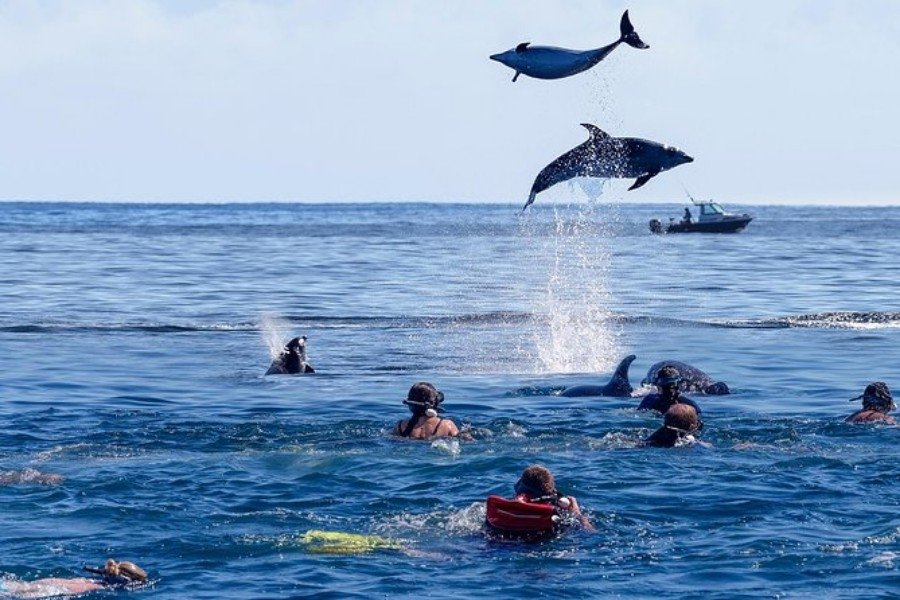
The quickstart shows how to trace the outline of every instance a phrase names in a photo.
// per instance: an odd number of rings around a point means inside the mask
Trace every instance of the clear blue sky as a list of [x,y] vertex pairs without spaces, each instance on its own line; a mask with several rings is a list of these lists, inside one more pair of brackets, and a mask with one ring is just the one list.
[[[677,145],[697,161],[661,175],[639,190],[625,193],[628,181],[605,186],[604,198],[614,201],[682,200],[682,182],[698,197],[714,196],[726,202],[900,204],[900,2],[893,0],[851,2],[824,0],[721,1],[717,0],[552,1],[544,0],[322,0],[318,1],[4,0],[0,5],[0,200],[228,201],[410,201],[523,202],[538,170],[586,137],[579,122],[593,122],[613,135],[642,137]],[[619,16],[626,7],[649,51],[620,47],[594,70],[561,81],[511,80],[513,72],[486,57],[524,41],[582,49],[604,45],[617,38]],[[539,198],[538,202],[577,200],[581,188],[563,185]]]

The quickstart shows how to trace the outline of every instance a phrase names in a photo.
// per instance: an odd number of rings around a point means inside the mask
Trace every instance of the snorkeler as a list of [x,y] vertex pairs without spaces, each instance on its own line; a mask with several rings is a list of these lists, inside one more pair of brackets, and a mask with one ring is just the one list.
[[272,363],[266,374],[286,374],[315,373],[314,369],[307,361],[306,340],[306,336],[294,337],[289,341],[281,353]]
[[670,365],[659,370],[654,383],[659,388],[659,393],[651,393],[644,397],[637,410],[655,410],[664,414],[675,404],[685,404],[693,407],[699,415],[702,412],[697,404],[688,397],[681,395],[678,385],[681,379],[679,371]]
[[509,500],[496,496],[490,496],[487,501],[486,523],[490,529],[500,533],[527,537],[553,535],[563,527],[579,524],[589,531],[595,531],[594,527],[581,510],[576,498],[564,495],[556,489],[555,480],[550,470],[541,465],[529,465],[514,486],[515,500]]
[[897,423],[895,419],[887,413],[897,408],[887,384],[881,381],[869,383],[862,394],[849,401],[857,401],[862,399],[863,408],[849,416],[844,420],[851,423],[870,422],[882,422],[893,425]]
[[451,419],[443,418],[438,416],[443,410],[440,406],[444,399],[444,395],[431,384],[426,382],[420,382],[413,385],[408,393],[407,399],[403,401],[412,413],[412,417],[407,420],[398,421],[393,433],[399,436],[414,439],[429,439],[437,437],[458,437],[469,438],[468,434],[460,435],[459,429]]
[[13,597],[32,598],[44,598],[82,594],[99,590],[118,589],[133,589],[148,583],[148,577],[145,571],[135,564],[127,561],[118,562],[109,558],[104,566],[99,568],[85,567],[83,569],[97,577],[91,578],[45,578],[32,581],[22,581],[7,579],[0,580],[0,593],[9,594]]
[[651,434],[643,443],[644,446],[670,448],[675,446],[679,443],[689,443],[697,441],[697,437],[702,427],[697,411],[691,406],[687,404],[674,404],[665,412],[664,425]]

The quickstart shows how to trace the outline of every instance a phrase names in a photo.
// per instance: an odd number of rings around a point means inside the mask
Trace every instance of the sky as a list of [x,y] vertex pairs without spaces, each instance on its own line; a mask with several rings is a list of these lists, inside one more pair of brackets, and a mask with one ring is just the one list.
[[[639,190],[627,192],[630,181],[565,183],[538,196],[538,202],[565,202],[599,194],[607,201],[683,201],[685,187],[696,197],[714,197],[725,203],[776,204],[900,204],[900,7],[897,0],[835,0],[488,0],[80,0],[76,1],[0,0],[0,199],[45,201],[334,202],[406,201],[523,203],[538,171],[587,137],[579,123],[592,122],[614,136],[640,137],[677,146],[696,160],[658,176]],[[626,7],[648,51],[622,45],[592,70],[563,80],[512,79],[513,71],[487,57],[525,42],[586,50],[617,40],[619,18]]]

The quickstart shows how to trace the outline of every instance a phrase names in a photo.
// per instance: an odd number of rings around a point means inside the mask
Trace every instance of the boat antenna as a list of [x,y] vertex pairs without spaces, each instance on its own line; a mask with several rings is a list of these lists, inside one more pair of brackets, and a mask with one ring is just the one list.
[[679,182],[685,193],[692,202],[695,205],[699,205],[699,204],[693,197],[682,182],[679,181]]

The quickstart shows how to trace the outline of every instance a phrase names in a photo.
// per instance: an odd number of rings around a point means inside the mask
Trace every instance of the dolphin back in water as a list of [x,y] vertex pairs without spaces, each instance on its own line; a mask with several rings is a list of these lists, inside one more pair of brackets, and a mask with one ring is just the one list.
[[523,211],[533,203],[537,194],[559,183],[578,177],[619,178],[637,178],[629,190],[641,187],[660,172],[671,169],[681,164],[692,162],[693,158],[676,148],[655,142],[637,138],[614,138],[593,124],[583,123],[590,135],[587,141],[560,156],[541,170],[534,182]]
[[491,55],[490,59],[495,60],[515,70],[514,83],[520,74],[541,79],[557,79],[567,77],[588,70],[600,62],[623,42],[635,48],[643,49],[650,48],[640,38],[631,23],[626,10],[622,16],[620,24],[620,38],[607,46],[591,50],[580,51],[549,46],[532,46],[527,42],[519,44],[514,48],[502,53]]

